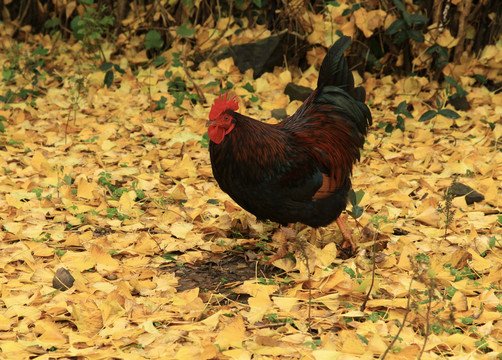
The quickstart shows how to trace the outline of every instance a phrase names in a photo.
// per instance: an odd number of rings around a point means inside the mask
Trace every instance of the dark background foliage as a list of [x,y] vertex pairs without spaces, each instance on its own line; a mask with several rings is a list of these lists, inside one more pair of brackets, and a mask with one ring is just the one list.
[[[82,11],[91,9],[94,13],[86,13],[97,21],[107,18],[106,31],[99,35],[113,41],[113,37],[123,33],[127,36],[139,35],[154,30],[161,36],[163,49],[169,48],[173,40],[173,29],[184,30],[188,26],[210,26],[210,19],[217,19],[223,16],[233,18],[242,23],[242,19],[247,19],[248,27],[265,26],[274,34],[285,30],[302,38],[313,30],[299,20],[299,15],[306,11],[317,13],[323,12],[328,4],[337,5],[336,1],[238,0],[212,0],[200,1],[188,0],[170,1],[148,0],[82,0],[65,3],[52,0],[28,0],[10,1],[0,0],[2,20],[16,24],[15,37],[23,37],[23,28],[29,24],[31,32],[50,33],[59,32],[64,40],[76,36],[74,20],[85,15]],[[413,42],[424,42],[424,33],[432,26],[449,29],[453,36],[459,38],[459,45],[449,51],[430,44],[428,51],[435,55],[431,67],[433,75],[437,80],[441,75],[440,70],[447,62],[458,62],[464,49],[476,56],[487,44],[494,44],[499,35],[502,24],[502,8],[497,0],[468,0],[462,1],[440,0],[415,0],[409,3],[398,0],[375,0],[362,3],[355,3],[345,15],[349,16],[363,5],[367,11],[379,9],[396,16],[397,20],[388,28],[375,31],[369,39],[358,33],[352,52],[363,55],[364,61],[352,61],[359,69],[386,74],[398,72],[404,74],[412,72],[411,59],[417,55],[412,48]],[[307,44],[295,38],[294,51],[299,52]],[[391,59],[383,67],[379,60],[387,54],[391,54]],[[400,54],[404,60],[400,66],[396,60]],[[474,33],[474,37],[465,35],[469,31]],[[186,41],[195,41],[187,35]],[[76,11],[67,11],[73,7]]]

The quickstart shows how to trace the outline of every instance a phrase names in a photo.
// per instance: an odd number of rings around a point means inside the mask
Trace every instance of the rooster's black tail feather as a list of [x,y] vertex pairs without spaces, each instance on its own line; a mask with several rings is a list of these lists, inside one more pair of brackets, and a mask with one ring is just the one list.
[[320,68],[317,87],[320,92],[324,86],[335,86],[344,90],[356,100],[364,102],[365,100],[365,92],[363,87],[354,88],[354,80],[351,72],[349,71],[347,63],[344,56],[344,52],[349,46],[351,42],[351,38],[347,36],[342,36],[329,50]]

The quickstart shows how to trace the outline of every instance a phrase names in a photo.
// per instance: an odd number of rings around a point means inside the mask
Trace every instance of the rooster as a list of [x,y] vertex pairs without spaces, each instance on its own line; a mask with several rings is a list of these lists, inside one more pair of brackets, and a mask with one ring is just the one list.
[[[350,44],[350,37],[342,36],[329,50],[321,65],[316,89],[292,116],[277,124],[264,123],[238,113],[238,103],[235,96],[229,99],[228,92],[215,101],[210,111],[208,124],[209,148],[213,174],[219,185],[236,203],[260,219],[269,219],[283,225],[299,222],[315,228],[326,226],[336,220],[342,232],[345,241],[355,250],[355,244],[340,215],[347,205],[351,182],[352,167],[359,159],[365,136],[372,121],[370,110],[365,104],[365,90],[361,87],[354,88],[354,80],[344,57],[344,51]],[[274,260],[286,255],[284,243]]]

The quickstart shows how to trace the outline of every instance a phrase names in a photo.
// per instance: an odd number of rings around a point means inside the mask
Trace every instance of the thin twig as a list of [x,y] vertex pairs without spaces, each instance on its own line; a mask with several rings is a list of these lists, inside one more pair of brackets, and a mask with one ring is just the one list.
[[71,119],[71,109],[69,109],[69,110],[66,123],[65,125],[65,129],[64,140],[65,138],[64,142],[66,146],[67,143],[67,140],[68,126]]
[[26,4],[22,14],[21,14],[16,18],[14,22],[15,24],[15,29],[13,33],[16,33],[22,25],[27,13],[31,6],[31,0],[28,0]]
[[366,295],[365,299],[362,304],[360,310],[363,311],[365,310],[366,304],[369,299],[371,293],[374,285],[376,268],[376,262],[375,258],[376,248],[376,239],[378,231],[378,229],[376,229],[375,233],[374,231],[372,250],[372,259],[373,263],[372,272],[372,278],[370,286]]
[[273,328],[280,327],[284,326],[284,323],[280,322],[282,323],[274,323],[259,325],[251,326],[247,328],[250,330],[255,330],[267,328]]
[[391,349],[398,338],[403,328],[406,321],[408,315],[411,311],[411,306],[410,308],[411,300],[411,289],[413,281],[413,277],[410,282],[409,288],[408,291],[408,298],[405,315],[404,314],[403,320],[401,324],[401,326],[391,342],[386,349],[380,358],[380,360],[384,360],[386,356],[390,349]]
[[306,266],[308,275],[308,290],[309,294],[308,299],[308,303],[307,324],[309,332],[311,328],[311,318],[312,296],[312,289],[311,276],[310,271],[309,260],[305,246],[306,241],[305,240],[301,238],[297,238],[297,243]]
[[372,151],[376,152],[384,161],[388,166],[389,164],[389,168],[392,174],[393,173],[394,173],[392,166],[390,166],[389,162],[386,160],[384,155],[380,152],[378,148],[380,147],[383,141],[384,138],[383,135],[380,141],[377,145],[372,148]]
[[458,34],[459,42],[455,49],[454,55],[454,59],[456,63],[460,63],[460,58],[464,49],[465,43],[466,29],[465,31],[466,25],[466,19],[470,12],[471,7],[472,3],[472,0],[467,0],[460,3],[461,9],[461,13],[459,19],[457,34]]
[[186,58],[184,58],[183,64],[183,68],[189,81],[192,83],[198,96],[199,96],[199,99],[202,104],[205,104],[207,101],[202,90],[201,89],[196,83],[191,76],[190,72],[187,65],[186,64]]
[[426,345],[430,334],[430,314],[432,305],[432,296],[434,288],[433,283],[434,279],[430,279],[430,284],[428,294],[428,303],[427,307],[426,324],[426,332],[424,340],[423,346],[419,355],[416,360],[420,360],[425,350]]
[[[223,37],[228,29],[229,29],[231,21],[231,16],[229,15],[228,21],[224,30],[220,33],[218,37],[215,41],[216,45]],[[211,51],[207,56],[207,58],[212,58],[213,55],[217,48],[216,46],[213,46]],[[218,19],[222,19],[221,12],[221,7],[219,3],[219,0],[217,0],[217,7],[219,15]],[[232,14],[233,6],[233,1],[228,1],[229,3],[229,14]],[[210,39],[212,35],[208,38],[208,39],[198,46],[202,47],[203,44]]]
[[309,288],[308,286],[309,297],[307,319],[308,323],[307,323],[309,332],[311,329],[311,318],[312,298],[312,285],[310,269],[309,265],[309,261],[308,257],[305,257],[305,261],[308,273],[308,280]]

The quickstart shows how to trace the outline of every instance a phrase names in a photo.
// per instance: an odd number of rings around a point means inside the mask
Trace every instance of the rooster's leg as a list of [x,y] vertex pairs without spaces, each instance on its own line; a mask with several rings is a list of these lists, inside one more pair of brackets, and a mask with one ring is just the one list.
[[336,221],[341,231],[344,241],[342,245],[343,248],[348,248],[349,246],[352,247],[352,251],[356,249],[356,244],[352,237],[352,235],[346,224],[347,216],[345,215],[342,219],[342,215],[338,217]]
[[291,229],[287,227],[281,227],[281,230],[273,236],[279,241],[280,245],[276,253],[268,260],[267,265],[271,265],[275,261],[281,259],[288,254],[288,240],[296,238],[296,232]]

